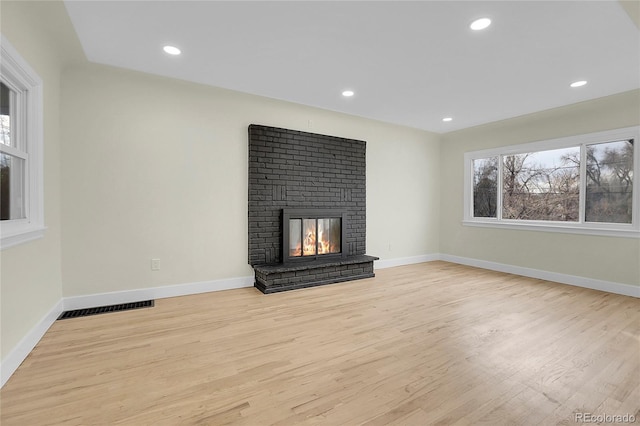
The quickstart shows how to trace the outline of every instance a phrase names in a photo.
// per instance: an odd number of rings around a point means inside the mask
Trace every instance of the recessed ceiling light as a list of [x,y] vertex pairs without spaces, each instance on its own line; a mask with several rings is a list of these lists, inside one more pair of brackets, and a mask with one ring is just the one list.
[[354,95],[354,91],[350,90],[346,90],[342,92],[342,95],[345,97],[350,97]]
[[579,87],[583,86],[587,84],[587,81],[583,80],[579,81],[577,81],[570,84],[571,87],[576,88],[574,87]]
[[446,117],[441,120],[444,122],[449,122],[453,120],[452,117]]
[[163,47],[164,52],[171,55],[177,55],[181,54],[181,50],[175,46],[167,45]]
[[491,22],[492,21],[488,18],[481,18],[474,21],[470,24],[470,28],[473,30],[482,30],[490,26]]

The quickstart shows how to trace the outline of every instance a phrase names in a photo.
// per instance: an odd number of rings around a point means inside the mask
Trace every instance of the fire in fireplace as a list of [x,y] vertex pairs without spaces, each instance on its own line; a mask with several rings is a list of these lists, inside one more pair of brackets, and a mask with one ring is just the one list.
[[283,237],[283,262],[305,259],[315,259],[321,256],[343,256],[344,233],[346,226],[346,212],[335,210],[293,209],[283,209],[282,221]]
[[289,256],[310,256],[335,253],[340,253],[341,249],[341,218],[322,218],[308,219],[295,218],[289,220]]

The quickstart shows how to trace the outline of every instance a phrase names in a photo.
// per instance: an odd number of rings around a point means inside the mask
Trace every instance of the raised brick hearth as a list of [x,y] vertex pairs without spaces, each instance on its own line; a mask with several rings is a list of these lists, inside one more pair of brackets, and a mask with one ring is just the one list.
[[[249,230],[248,234],[249,264],[254,267],[256,277],[255,286],[265,293],[269,293],[370,277],[374,276],[372,262],[378,258],[365,255],[366,237],[366,142],[362,141],[258,125],[249,125]],[[283,234],[283,213],[297,210],[340,211],[343,229],[340,254],[305,256],[295,259],[287,255],[284,263]]]
[[372,277],[374,276],[373,261],[379,258],[370,256],[361,255],[335,259],[322,259],[311,262],[306,262],[294,264],[282,264],[260,265],[255,266],[255,287],[265,293],[271,293],[295,289]]

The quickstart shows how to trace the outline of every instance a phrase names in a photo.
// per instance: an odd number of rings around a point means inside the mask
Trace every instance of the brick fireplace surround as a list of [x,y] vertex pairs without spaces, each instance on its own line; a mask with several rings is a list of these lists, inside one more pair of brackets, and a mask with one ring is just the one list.
[[[248,249],[249,263],[255,270],[255,286],[264,293],[270,293],[364,278],[374,277],[373,262],[379,258],[366,255],[366,142],[362,141],[252,124],[249,128]],[[339,210],[345,213],[343,252],[338,256],[321,255],[314,258],[283,262],[283,230],[282,217],[284,209],[298,209]]]

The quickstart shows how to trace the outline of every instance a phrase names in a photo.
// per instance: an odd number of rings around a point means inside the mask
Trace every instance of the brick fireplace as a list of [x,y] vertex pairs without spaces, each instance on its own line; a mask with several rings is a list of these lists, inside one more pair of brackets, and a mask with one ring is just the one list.
[[248,235],[249,263],[255,270],[255,286],[265,293],[275,292],[370,277],[374,276],[373,261],[379,258],[365,255],[366,239],[366,142],[362,141],[265,126],[249,125],[249,230]]

